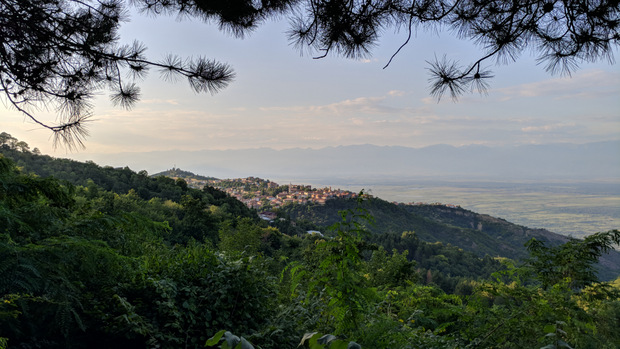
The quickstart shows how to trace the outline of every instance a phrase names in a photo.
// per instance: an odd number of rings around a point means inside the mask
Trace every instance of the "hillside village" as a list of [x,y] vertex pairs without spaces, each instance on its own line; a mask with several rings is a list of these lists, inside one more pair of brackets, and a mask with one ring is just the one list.
[[[187,182],[188,186],[199,189],[201,189],[206,185],[214,187],[224,191],[231,196],[242,202],[247,206],[261,212],[269,211],[280,207],[287,204],[301,204],[312,203],[324,205],[327,200],[337,198],[356,198],[359,194],[351,191],[339,189],[333,189],[332,187],[314,188],[310,185],[291,184],[285,185],[281,185],[275,182],[269,180],[253,177],[230,179],[219,179],[196,176],[187,176],[172,176],[173,179],[181,178]],[[402,205],[430,205],[426,202],[417,202],[403,203],[393,202],[395,204]],[[459,205],[436,203],[429,204],[455,208],[460,207]],[[373,195],[366,194],[369,198]],[[190,174],[192,172],[184,172]]]
[[350,191],[338,189],[332,189],[331,187],[317,188],[313,188],[309,185],[299,185],[295,184],[283,185],[271,181],[253,177],[219,180],[209,180],[206,184],[222,190],[241,201],[249,207],[262,211],[273,209],[286,204],[302,204],[311,203],[325,204],[326,200],[337,198],[355,198],[358,194]]
[[240,178],[232,179],[222,179],[188,176],[170,176],[174,179],[181,178],[187,182],[188,186],[193,188],[200,189],[208,185],[224,191],[231,196],[242,202],[247,206],[262,211],[266,211],[277,208],[286,204],[298,204],[315,203],[323,205],[327,200],[337,198],[356,198],[358,194],[350,191],[338,189],[333,189],[330,187],[318,188],[314,188],[310,185],[302,185],[296,184],[280,185],[275,182],[255,177]]

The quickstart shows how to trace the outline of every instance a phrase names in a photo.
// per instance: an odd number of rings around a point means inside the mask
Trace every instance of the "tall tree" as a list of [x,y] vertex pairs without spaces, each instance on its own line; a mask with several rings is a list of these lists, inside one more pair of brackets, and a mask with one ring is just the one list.
[[532,270],[545,289],[559,283],[563,280],[567,280],[572,288],[580,289],[598,282],[596,264],[601,256],[620,244],[620,231],[616,230],[601,232],[590,235],[582,240],[572,239],[560,246],[548,247],[542,242],[535,239],[530,240],[526,245],[531,255],[528,261],[528,265]]

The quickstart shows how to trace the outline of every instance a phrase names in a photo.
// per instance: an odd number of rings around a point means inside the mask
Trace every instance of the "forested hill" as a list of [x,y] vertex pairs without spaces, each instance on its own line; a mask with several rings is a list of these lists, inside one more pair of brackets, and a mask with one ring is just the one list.
[[[323,334],[334,333],[339,345],[365,349],[420,348],[447,349],[468,347],[495,348],[497,343],[512,343],[514,348],[537,348],[551,341],[550,334],[558,334],[567,343],[580,348],[617,348],[620,340],[616,324],[620,314],[620,277],[613,283],[600,283],[592,267],[602,252],[620,243],[620,230],[598,234],[552,247],[553,236],[464,210],[443,207],[394,205],[379,199],[366,200],[359,205],[353,200],[328,200],[325,205],[288,206],[288,212],[278,212],[282,218],[268,223],[239,201],[214,188],[192,189],[183,178],[151,177],[145,172],[58,159],[28,151],[27,146],[9,138],[8,145],[0,140],[0,348],[205,348],[235,347],[219,339],[247,338],[246,348],[298,348],[301,337],[315,341]],[[528,258],[518,263],[493,256],[524,256],[516,242],[535,235],[551,243],[530,243]],[[324,236],[305,232],[310,229],[319,229],[338,221]],[[376,225],[368,225],[374,215]]]
[[[51,177],[69,182],[77,186],[90,198],[103,197],[103,213],[137,213],[155,221],[166,222],[171,226],[171,235],[166,239],[173,243],[186,243],[191,237],[200,240],[206,239],[216,243],[219,229],[227,224],[235,226],[245,217],[259,222],[257,212],[250,209],[241,202],[222,191],[208,186],[201,190],[190,188],[185,181],[212,179],[208,177],[199,177],[190,172],[176,168],[153,175],[149,175],[144,171],[135,172],[127,167],[121,168],[103,167],[91,162],[81,162],[36,154],[5,145],[0,147],[0,153],[15,162],[23,173],[31,173],[41,177]],[[482,259],[486,254],[466,252],[454,246],[447,246],[443,244],[427,244],[416,236],[402,237],[403,230],[395,226],[393,230],[398,233],[389,237],[386,232],[382,241],[374,239],[378,246],[385,242],[386,250],[396,249],[400,252],[409,251],[409,260],[415,259],[422,271],[431,270],[434,283],[447,290],[452,290],[465,278],[475,279],[487,276],[501,267],[498,262],[490,258]],[[307,235],[306,230],[318,229],[321,222],[287,220],[271,223],[285,233],[295,237]],[[449,256],[448,264],[434,256]],[[457,271],[454,267],[455,261],[461,261]],[[110,193],[116,193],[118,197],[111,197]],[[427,239],[434,242],[442,239]],[[338,216],[338,212],[334,210],[333,215]],[[495,254],[485,253],[490,256]]]
[[161,176],[181,178],[187,179],[204,180],[218,180],[214,177],[208,177],[200,175],[195,174],[189,171],[187,171],[177,168],[173,168],[171,169],[154,174],[150,175],[153,177],[157,177]]
[[[148,200],[156,197],[165,200],[180,201],[183,195],[190,191],[195,194],[201,192],[187,187],[186,181],[180,180],[174,180],[164,175],[157,175],[151,176],[145,171],[134,171],[128,167],[120,168],[114,168],[110,166],[101,166],[91,161],[81,162],[68,159],[58,158],[26,151],[22,151],[4,144],[0,149],[0,153],[14,161],[23,173],[32,173],[42,177],[52,177],[85,187],[93,184],[106,191],[110,191],[120,194],[125,194],[132,189],[141,199]],[[226,203],[233,213],[243,216],[256,216],[256,214],[240,202],[230,197],[223,192],[210,187],[207,191],[219,205]],[[179,178],[189,173],[181,170]]]
[[[369,201],[367,209],[377,223],[367,228],[372,232],[380,234],[390,233],[398,235],[406,231],[414,233],[420,240],[432,243],[439,242],[445,245],[452,245],[480,256],[504,257],[519,260],[527,257],[528,253],[524,245],[532,238],[554,245],[568,241],[568,237],[542,229],[533,229],[511,223],[501,219],[477,213],[460,208],[454,208],[441,205],[407,205],[390,203],[379,198]],[[78,185],[87,186],[92,183],[105,190],[123,194],[132,190],[141,198],[147,200],[155,197],[180,202],[184,191],[191,190],[203,195],[201,191],[188,188],[185,182],[179,178],[211,179],[211,177],[198,176],[190,172],[179,169],[173,169],[151,176],[145,171],[135,172],[128,168],[113,168],[109,166],[100,166],[92,162],[82,162],[26,152],[4,145],[2,153],[13,160],[24,172],[37,174],[42,177],[52,176]],[[325,205],[314,204],[300,205],[288,205],[282,208],[283,213],[294,221],[307,221],[322,227],[330,226],[340,220],[339,211],[354,208],[357,202],[353,199],[335,199],[327,201]],[[255,213],[240,202],[216,189],[208,188],[212,203],[219,206],[227,202],[226,209],[234,216],[255,217]],[[610,280],[620,275],[620,253],[615,252],[602,256],[598,275],[604,280]],[[384,245],[379,236],[374,238],[375,242]],[[168,177],[179,177],[176,181]]]
[[[430,243],[439,242],[448,245],[453,245],[481,256],[505,257],[520,260],[529,256],[525,244],[533,238],[553,246],[566,242],[570,238],[542,229],[532,229],[511,223],[505,220],[474,212],[458,207],[450,207],[443,205],[415,205],[395,204],[376,198],[365,203],[365,207],[376,222],[366,228],[375,234],[374,240],[383,245],[382,236],[389,234],[399,234],[403,232],[414,232],[419,239]],[[355,199],[334,199],[328,201],[323,205],[316,204],[298,205],[287,205],[282,208],[286,215],[294,220],[307,220],[326,228],[340,220],[339,211],[356,208],[357,203]],[[608,280],[616,278],[620,273],[620,253],[615,250],[601,258],[599,274],[602,279]]]
[[[550,242],[554,245],[568,239],[560,235],[543,230],[534,230],[512,224],[503,220],[479,214],[460,208],[452,208],[440,205],[421,205],[417,206],[391,203],[378,198],[374,198],[365,204],[370,215],[374,217],[376,223],[368,226],[368,230],[376,234],[397,233],[405,231],[413,232],[421,239],[428,242],[434,242],[439,241],[445,244],[450,244],[473,252],[481,256],[487,255],[505,257],[513,259],[520,259],[528,255],[523,245],[533,237],[545,242]],[[325,205],[312,204],[308,205],[289,205],[284,208],[285,212],[293,219],[306,219],[323,226],[328,226],[339,221],[338,211],[348,209],[354,209],[357,204],[356,200],[340,199],[328,200]]]
[[[532,238],[554,245],[568,241],[567,237],[541,229],[532,229],[511,223],[501,219],[477,213],[460,208],[454,208],[441,205],[408,205],[391,203],[376,197],[368,203],[368,212],[374,217],[376,224],[368,227],[370,231],[380,235],[373,238],[375,242],[385,246],[380,234],[399,235],[406,231],[415,232],[416,238],[431,243],[440,242],[445,245],[452,245],[480,256],[504,257],[519,260],[529,256],[524,244]],[[200,196],[207,195],[210,199],[206,201],[219,206],[226,204],[225,209],[233,216],[255,217],[256,213],[237,200],[214,188],[201,191],[189,188],[181,178],[199,179],[197,175],[180,169],[173,169],[151,176],[145,171],[135,172],[128,168],[113,168],[109,166],[100,166],[92,162],[81,162],[23,151],[3,145],[2,153],[13,160],[25,173],[33,173],[43,177],[51,176],[77,185],[88,186],[93,184],[104,190],[124,194],[132,190],[142,199],[147,200],[155,197],[176,202],[180,202],[185,192],[189,190]],[[354,199],[331,199],[324,204],[288,205],[282,208],[283,214],[295,221],[307,221],[322,227],[330,226],[340,220],[339,211],[354,208],[357,203]],[[620,253],[615,251],[602,257],[599,269],[599,275],[604,281],[616,278],[620,273]],[[168,177],[179,177],[176,181]],[[205,179],[212,178],[200,176]]]

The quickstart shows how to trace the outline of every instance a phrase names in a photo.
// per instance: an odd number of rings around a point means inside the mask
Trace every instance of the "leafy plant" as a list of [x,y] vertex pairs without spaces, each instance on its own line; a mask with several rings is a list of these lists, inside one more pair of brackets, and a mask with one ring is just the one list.
[[553,342],[539,349],[558,349],[563,348],[568,349],[572,349],[574,348],[567,343],[561,339],[566,336],[567,333],[561,329],[561,325],[566,325],[566,323],[562,321],[556,321],[555,324],[549,324],[544,327],[545,336],[540,340],[543,341],[551,340]]
[[254,349],[253,345],[243,337],[239,337],[226,330],[221,330],[212,337],[208,339],[205,345],[207,347],[214,347],[224,349]]
[[298,347],[313,349],[361,349],[362,347],[358,343],[351,341],[348,342],[344,340],[339,339],[335,336],[331,334],[326,334],[324,335],[318,332],[304,334],[300,343]]
[[374,291],[367,286],[368,280],[362,276],[363,263],[362,252],[367,246],[363,239],[368,233],[364,224],[372,223],[372,218],[362,206],[365,196],[363,192],[359,195],[358,208],[340,211],[342,221],[333,225],[330,229],[335,235],[331,238],[316,240],[316,244],[311,253],[313,257],[311,265],[293,264],[290,269],[292,277],[292,296],[297,284],[303,284],[304,279],[308,279],[307,286],[306,303],[311,299],[318,298],[326,305],[325,311],[321,315],[321,320],[329,327],[333,327],[335,334],[349,333],[356,330],[369,309],[369,305],[375,297]]
[[595,265],[601,255],[612,249],[614,245],[620,244],[620,231],[616,230],[605,232],[600,232],[589,236],[582,240],[572,239],[566,243],[555,247],[548,247],[542,242],[532,238],[526,245],[531,255],[528,264],[545,289],[566,279],[570,279],[570,284],[573,289],[581,289],[598,281]]

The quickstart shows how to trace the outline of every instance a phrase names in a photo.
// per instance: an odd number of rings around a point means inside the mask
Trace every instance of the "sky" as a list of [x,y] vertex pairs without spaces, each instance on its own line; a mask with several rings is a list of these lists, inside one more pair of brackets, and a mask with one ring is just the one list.
[[[419,32],[395,58],[387,69],[382,68],[406,38],[406,33],[386,32],[380,44],[368,59],[354,60],[331,56],[319,60],[300,52],[288,44],[286,21],[266,23],[246,38],[239,39],[219,31],[216,26],[189,20],[180,21],[173,17],[144,17],[134,13],[121,30],[121,42],[142,41],[148,48],[146,55],[156,61],[170,52],[185,57],[202,56],[228,63],[235,69],[236,79],[226,89],[215,95],[194,93],[184,80],[173,83],[162,80],[154,69],[141,83],[142,99],[132,110],[112,106],[106,90],[95,100],[94,121],[89,125],[90,135],[79,155],[164,150],[241,149],[266,147],[275,149],[300,148],[322,148],[328,146],[363,144],[422,147],[438,144],[463,145],[479,144],[493,146],[566,142],[581,143],[620,139],[620,67],[605,61],[583,65],[569,77],[549,75],[530,52],[524,52],[517,62],[506,65],[488,64],[494,74],[488,95],[466,94],[456,102],[447,97],[438,102],[429,95],[427,61],[445,55],[468,64],[483,53],[469,42],[457,40],[448,33],[435,34]],[[50,132],[35,125],[16,112],[1,106],[0,128],[44,153],[59,157],[75,157],[77,153],[53,148]],[[38,114],[46,121],[54,121],[54,114],[43,110]]]

